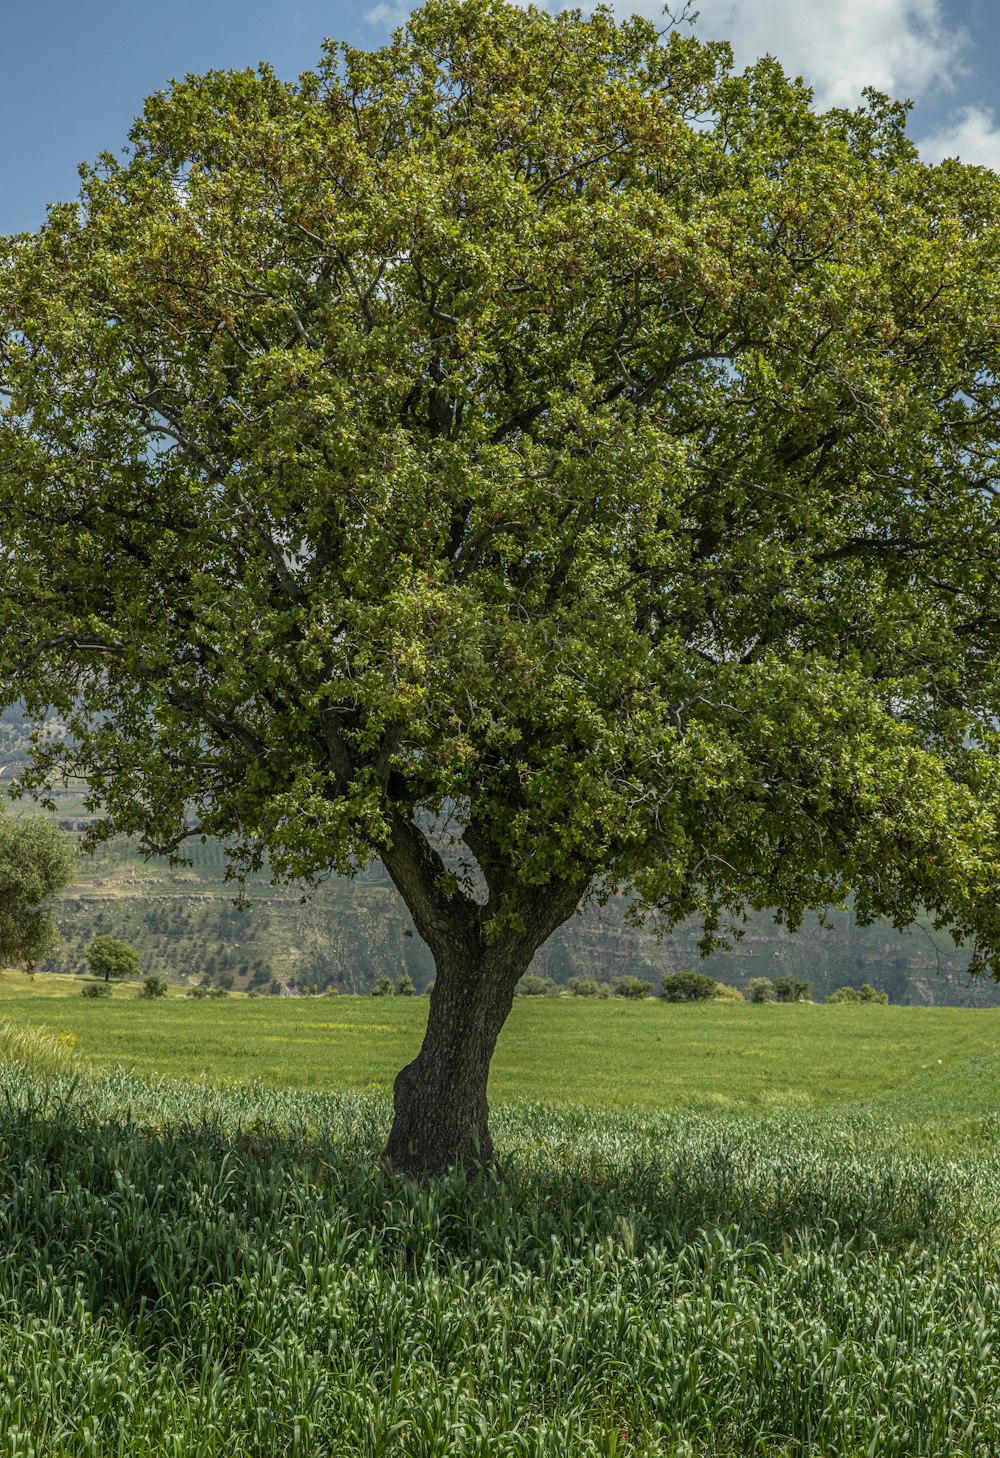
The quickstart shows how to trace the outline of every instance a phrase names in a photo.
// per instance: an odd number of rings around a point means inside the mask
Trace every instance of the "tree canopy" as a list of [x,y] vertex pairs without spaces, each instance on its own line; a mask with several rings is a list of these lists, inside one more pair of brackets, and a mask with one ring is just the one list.
[[0,808],[0,966],[24,965],[32,970],[56,944],[58,936],[47,902],[73,880],[75,855],[67,837],[60,832],[53,822],[42,816],[16,817]]
[[[235,864],[309,880],[381,857],[438,963],[426,1044],[398,1081],[390,1160],[406,1169],[489,1156],[485,1073],[517,981],[538,945],[587,897],[623,888],[666,924],[699,914],[708,940],[749,905],[789,920],[853,895],[858,916],[908,924],[921,908],[974,946],[975,966],[1000,971],[997,510],[998,179],[984,168],[922,165],[905,132],[905,108],[873,92],[859,110],[814,111],[809,92],[768,59],[735,75],[729,48],[604,11],[547,13],[490,0],[429,0],[380,51],[326,45],[318,69],[289,84],[267,70],[190,77],[148,100],[124,154],[83,169],[80,201],[54,207],[39,233],[6,240],[0,273],[0,679],[4,696],[65,720],[67,745],[39,747],[29,785],[61,765],[86,776],[110,830],[140,833],[150,851],[175,851],[191,833],[226,837]],[[444,816],[460,828],[461,859],[447,859],[433,830]]]
[[[108,935],[102,935],[95,938],[89,943],[86,954],[87,965],[92,975],[108,983],[111,979],[138,978],[141,972],[141,964],[138,954],[131,945],[118,938]],[[150,996],[159,995],[151,992]]]

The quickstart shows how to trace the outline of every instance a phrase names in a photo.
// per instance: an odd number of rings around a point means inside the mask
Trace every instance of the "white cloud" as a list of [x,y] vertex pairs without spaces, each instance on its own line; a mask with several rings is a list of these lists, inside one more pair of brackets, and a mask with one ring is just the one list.
[[1000,127],[992,110],[982,105],[969,105],[956,112],[942,125],[919,143],[920,152],[925,161],[935,163],[949,157],[959,157],[963,162],[986,166],[1000,172]]
[[[802,76],[814,89],[820,106],[855,104],[865,86],[873,86],[896,97],[916,97],[936,86],[950,86],[960,70],[960,53],[967,37],[945,24],[939,0],[699,0],[697,33],[731,41],[738,64],[745,65],[762,54],[774,54],[788,72]],[[619,11],[637,9],[653,18],[662,14],[662,0],[616,0]]]
[[396,3],[380,3],[364,13],[364,20],[370,25],[393,31],[404,23],[414,7],[410,4]]
[[[728,40],[733,46],[737,66],[746,66],[765,53],[775,56],[789,73],[802,76],[814,89],[819,106],[857,104],[865,87],[872,86],[895,97],[916,99],[935,87],[951,87],[962,71],[961,53],[969,40],[965,32],[945,22],[941,0],[693,0],[698,16],[696,33],[705,38]],[[664,20],[664,0],[611,0],[618,15],[638,13],[654,20]],[[571,0],[534,0],[553,10],[560,9]],[[678,12],[684,0],[675,0],[670,9]]]

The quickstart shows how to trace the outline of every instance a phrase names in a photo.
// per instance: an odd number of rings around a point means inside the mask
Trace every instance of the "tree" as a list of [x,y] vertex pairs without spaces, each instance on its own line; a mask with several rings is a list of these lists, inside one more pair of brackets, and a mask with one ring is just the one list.
[[810,987],[808,982],[788,976],[783,976],[774,979],[772,987],[774,1001],[786,1003],[791,1003],[809,1000]]
[[853,893],[856,916],[907,925],[920,912],[973,944],[976,969],[1000,970],[997,524],[998,179],[984,168],[922,165],[905,132],[905,108],[873,92],[859,111],[814,112],[809,92],[769,60],[734,75],[729,48],[642,21],[525,9],[496,0],[431,0],[379,51],[327,47],[317,70],[289,85],[267,70],[191,77],[149,99],[124,155],[83,170],[80,202],[54,208],[39,232],[7,241],[0,265],[0,684],[37,719],[53,709],[67,726],[66,744],[38,743],[26,789],[61,767],[86,778],[107,830],[138,834],[150,853],[180,853],[189,834],[225,837],[235,873],[260,866],[305,882],[381,858],[437,964],[424,1045],[396,1080],[387,1163],[410,1173],[491,1161],[486,1089],[493,1047],[532,955],[584,900],[629,891],[636,914],[702,918],[707,948],[750,906],[789,923]]
[[775,1000],[775,993],[774,984],[771,979],[760,977],[749,979],[746,989],[747,996],[751,1003],[760,1005]]
[[529,973],[520,979],[516,990],[520,996],[557,996],[559,991],[559,986],[553,979],[533,973]]
[[629,975],[623,975],[615,978],[612,985],[616,996],[637,1000],[643,999],[653,992],[653,984],[643,979]]
[[667,975],[663,978],[660,997],[668,1001],[681,1002],[713,999],[717,996],[719,985],[711,976],[689,970]]
[[68,839],[48,818],[40,816],[17,818],[0,809],[0,966],[23,963],[31,971],[59,940],[47,902],[73,880],[76,856]]
[[100,936],[93,939],[87,947],[86,958],[89,970],[94,977],[103,978],[106,984],[111,979],[137,978],[142,970],[137,952],[128,943],[111,936]]

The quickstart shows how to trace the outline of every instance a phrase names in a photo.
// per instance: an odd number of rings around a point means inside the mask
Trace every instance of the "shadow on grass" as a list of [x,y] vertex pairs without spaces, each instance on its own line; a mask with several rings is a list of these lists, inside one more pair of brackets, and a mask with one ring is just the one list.
[[270,1271],[339,1269],[419,1280],[431,1272],[455,1281],[552,1279],[553,1267],[593,1261],[595,1251],[612,1249],[616,1260],[671,1260],[718,1231],[751,1262],[792,1245],[820,1242],[825,1249],[901,1248],[946,1242],[958,1219],[953,1189],[937,1165],[892,1149],[860,1121],[835,1128],[785,1121],[604,1117],[509,1106],[498,1115],[498,1147],[507,1149],[505,1183],[451,1176],[422,1185],[382,1175],[377,1162],[389,1115],[385,1100],[361,1096],[287,1096],[260,1089],[221,1091],[144,1083],[123,1075],[97,1080],[43,1079],[10,1069],[0,1079],[0,1293],[30,1310],[50,1301],[54,1289],[127,1326],[138,1340],[182,1336],[193,1299],[234,1282],[258,1286]]

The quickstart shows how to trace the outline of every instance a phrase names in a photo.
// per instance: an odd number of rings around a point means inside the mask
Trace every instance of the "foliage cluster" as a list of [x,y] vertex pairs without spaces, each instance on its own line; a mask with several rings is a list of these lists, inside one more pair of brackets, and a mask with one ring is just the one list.
[[859,989],[849,985],[842,986],[829,995],[825,1000],[828,1004],[853,1003],[879,1004],[886,1005],[889,1001],[888,994],[884,991],[876,989],[867,983],[863,983]]
[[635,1000],[642,999],[651,995],[654,989],[654,984],[644,978],[628,975],[624,975],[613,978],[611,985],[615,996]]
[[810,1001],[810,984],[804,980],[789,976],[783,976],[773,979],[773,996],[775,1001],[787,1003]]
[[[383,976],[376,979],[372,989],[372,995],[377,997],[390,996],[409,998],[417,996],[417,989],[411,977],[404,973],[396,977],[394,984],[390,978]],[[325,992],[336,994],[337,989],[333,987],[328,987]],[[433,989],[432,982],[425,990],[428,996]]]
[[0,799],[0,965],[24,964],[32,969],[52,950],[58,939],[51,912],[51,898],[71,881],[75,867],[75,855],[67,837],[50,821],[38,815],[18,818],[6,812]]
[[117,980],[136,978],[140,975],[141,965],[138,955],[134,949],[122,940],[111,936],[103,935],[94,938],[87,948],[86,959],[91,976],[103,978],[106,984],[113,978]]
[[759,977],[750,979],[746,987],[746,997],[750,1002],[758,1004],[771,1001],[786,1003],[810,1001],[810,985],[808,981],[790,976],[782,976],[772,979]]
[[714,979],[704,974],[688,971],[682,971],[668,976],[663,979],[660,996],[666,1000],[675,1002],[702,1001],[716,997],[718,993],[718,984]]
[[526,973],[517,984],[517,995],[528,997],[549,996],[557,996],[560,990],[558,983],[551,978],[532,973]]
[[774,985],[771,979],[762,977],[756,977],[749,980],[746,986],[746,997],[752,1004],[760,1004],[774,1000]]

